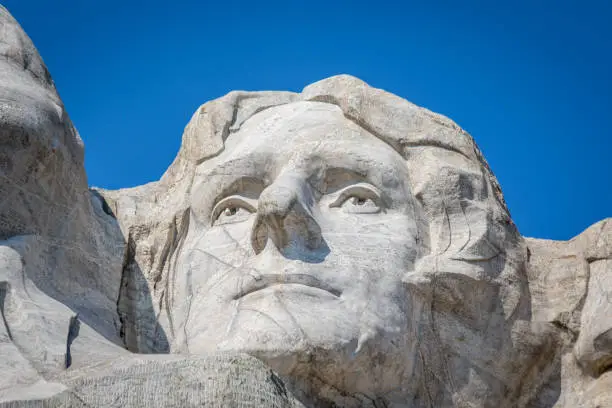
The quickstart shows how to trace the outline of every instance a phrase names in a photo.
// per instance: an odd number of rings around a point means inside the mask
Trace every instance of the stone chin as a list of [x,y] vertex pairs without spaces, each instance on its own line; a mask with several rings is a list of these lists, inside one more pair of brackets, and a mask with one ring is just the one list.
[[[290,382],[301,383],[300,388],[306,386],[316,388],[325,385],[350,393],[363,393],[371,395],[383,395],[404,388],[417,388],[421,378],[414,365],[416,344],[404,334],[363,332],[355,334],[352,338],[344,337],[328,338],[317,341],[306,339],[300,334],[277,333],[273,331],[262,333],[266,328],[259,327],[254,331],[250,331],[248,324],[231,339],[220,343],[214,348],[215,352],[245,353],[259,358]],[[266,342],[252,341],[254,337],[261,339],[261,334],[270,336]],[[201,350],[207,354],[213,350]],[[325,328],[319,325],[319,330]]]
[[410,384],[418,384],[419,379],[416,373],[416,336],[406,332],[407,324],[404,312],[397,310],[393,304],[382,302],[379,307],[395,311],[384,320],[378,319],[373,314],[357,313],[346,306],[351,302],[324,290],[298,284],[281,284],[267,287],[249,294],[239,300],[235,300],[229,308],[240,308],[235,315],[228,316],[228,325],[208,328],[201,324],[190,326],[187,352],[198,354],[207,354],[213,352],[247,353],[259,358],[280,374],[315,386],[317,381],[351,393],[363,392],[380,395]]
[[[330,333],[327,337],[315,340],[303,337],[309,323],[302,317],[300,330],[292,333],[288,330],[281,330],[274,324],[252,326],[247,318],[243,321],[237,321],[242,326],[230,338],[211,345],[211,336],[203,333],[201,337],[195,336],[189,342],[195,346],[188,348],[191,354],[208,355],[219,352],[228,352],[232,354],[244,353],[258,358],[282,377],[287,384],[307,393],[310,397],[316,396],[329,400],[335,400],[339,393],[358,394],[382,396],[401,390],[410,390],[409,395],[415,394],[422,379],[420,370],[417,366],[416,343],[404,334],[363,332],[333,337]],[[324,327],[319,320],[316,331],[334,329],[332,325]],[[318,323],[313,320],[313,326]]]

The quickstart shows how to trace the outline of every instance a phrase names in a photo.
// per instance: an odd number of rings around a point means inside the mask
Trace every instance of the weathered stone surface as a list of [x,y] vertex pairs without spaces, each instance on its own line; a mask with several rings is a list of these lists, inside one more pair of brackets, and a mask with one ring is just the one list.
[[500,187],[471,136],[448,119],[344,74],[309,85],[301,92],[234,92],[199,107],[187,126],[177,158],[158,182],[118,191],[88,189],[83,164],[82,144],[33,45],[5,9],[0,11],[0,227],[0,401],[10,406],[183,406],[207,404],[215,406],[400,407],[592,407],[612,405],[612,220],[603,220],[567,243],[523,238],[509,216]]
[[553,377],[557,391],[545,396],[541,395],[540,407],[599,407],[612,406],[612,348],[608,340],[612,329],[612,219],[606,219],[595,224],[573,239],[565,242],[559,242],[527,238],[526,242],[530,251],[530,261],[528,267],[529,285],[532,298],[532,320],[552,323],[565,333],[565,345],[561,351],[560,371]]
[[[2,316],[0,327],[0,401],[6,393],[13,394],[22,389],[33,397],[38,393],[45,395],[63,387],[48,382],[48,378],[71,364],[77,366],[84,363],[83,359],[70,359],[70,354],[89,354],[89,350],[97,350],[101,359],[124,352],[116,327],[119,323],[116,301],[121,275],[124,247],[124,240],[116,221],[103,212],[101,197],[89,191],[83,165],[83,148],[81,140],[71,123],[46,69],[30,40],[4,8],[0,8],[0,309]],[[83,324],[77,337],[68,345],[71,320],[77,314]]]

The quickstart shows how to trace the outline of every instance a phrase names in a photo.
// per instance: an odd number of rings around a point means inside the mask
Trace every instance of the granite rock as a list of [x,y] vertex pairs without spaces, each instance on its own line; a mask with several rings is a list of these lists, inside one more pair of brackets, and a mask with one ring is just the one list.
[[211,406],[348,407],[591,407],[612,405],[612,220],[603,220],[568,242],[523,238],[511,218],[499,185],[473,138],[450,120],[346,74],[309,84],[301,93],[236,91],[200,106],[186,127],[177,157],[159,181],[122,190],[89,189],[83,167],[83,143],[67,115],[50,76],[29,38],[5,9],[0,7],[0,371],[0,402],[8,406]]

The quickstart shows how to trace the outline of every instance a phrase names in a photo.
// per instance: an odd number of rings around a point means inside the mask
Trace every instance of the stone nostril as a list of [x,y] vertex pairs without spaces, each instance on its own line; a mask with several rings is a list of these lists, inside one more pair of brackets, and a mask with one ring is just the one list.
[[298,200],[297,191],[299,190],[299,186],[293,178],[286,177],[282,177],[262,192],[258,200],[257,217],[251,235],[251,240],[252,246],[256,254],[263,251],[270,239],[279,250],[287,244],[288,238],[287,230],[285,232],[285,219],[294,209]]
[[321,247],[323,241],[322,232],[320,227],[315,219],[298,205],[296,207],[285,216],[270,213],[263,215],[258,214],[255,221],[251,234],[251,243],[255,254],[261,253],[270,242],[278,249],[282,251],[291,245],[294,249],[301,248],[310,251],[315,250]]
[[598,376],[600,376],[607,372],[612,372],[612,357],[602,364],[599,371]]
[[576,356],[580,365],[589,375],[597,378],[612,369],[612,329],[609,329],[589,340],[585,334],[581,333],[578,339],[575,350]]
[[256,255],[263,251],[266,245],[268,238],[268,234],[267,227],[261,216],[257,215],[253,228],[251,232],[251,245]]
[[270,239],[278,249],[281,249],[288,244],[288,235],[285,229],[285,222],[284,217],[277,214],[269,214],[265,215],[258,215],[255,222],[251,235],[251,244],[256,254],[261,253],[265,248]]
[[277,214],[273,213],[263,217],[265,222],[268,226],[268,234],[269,236],[276,246],[276,247],[280,249],[286,246],[288,242],[288,235],[285,224],[286,214]]
[[593,343],[594,349],[601,357],[594,362],[596,367],[595,370],[598,375],[602,375],[603,373],[608,371],[612,369],[612,329],[608,329],[608,330],[600,334],[594,339]]
[[258,201],[257,212],[257,217],[251,233],[251,243],[256,254],[261,253],[271,240],[278,250],[284,250],[291,246],[294,250],[300,248],[311,250],[318,248],[322,241],[321,230],[313,214],[313,206],[316,204],[309,186],[305,180],[289,174],[285,174],[262,192]]
[[610,360],[612,360],[612,328],[606,331],[599,334],[593,341],[593,343],[595,350],[604,353],[610,353]]

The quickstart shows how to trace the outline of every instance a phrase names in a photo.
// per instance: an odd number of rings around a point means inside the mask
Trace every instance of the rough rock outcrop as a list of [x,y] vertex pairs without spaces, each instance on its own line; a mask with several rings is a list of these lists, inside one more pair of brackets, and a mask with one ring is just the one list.
[[186,127],[178,155],[159,182],[115,191],[88,188],[83,163],[83,147],[38,53],[13,18],[0,6],[0,332],[0,403],[10,406],[195,406],[203,403],[217,406],[350,407],[604,407],[612,402],[612,219],[601,221],[567,243],[523,238],[511,219],[498,183],[471,136],[450,120],[344,74],[308,86],[301,92],[233,92],[200,106]]
[[[119,324],[116,302],[120,281],[125,243],[115,220],[104,212],[102,199],[88,188],[83,163],[83,143],[71,123],[45,66],[30,40],[4,8],[0,7],[0,241],[0,309],[2,316],[0,327],[0,361],[2,365],[0,379],[0,396],[17,392],[21,387],[34,389],[42,394],[61,385],[43,385],[52,374],[63,370],[71,364],[70,354],[98,350],[101,358],[124,351],[116,328]],[[85,323],[75,339],[67,340],[78,313],[78,321]],[[71,359],[76,366],[83,364],[83,360]]]
[[595,224],[576,237],[565,242],[526,238],[527,245],[530,251],[528,274],[532,299],[532,312],[534,321],[551,322],[565,333],[565,344],[563,348],[560,364],[550,379],[545,392],[541,392],[538,407],[601,407],[612,406],[612,309],[612,219],[608,218]]

